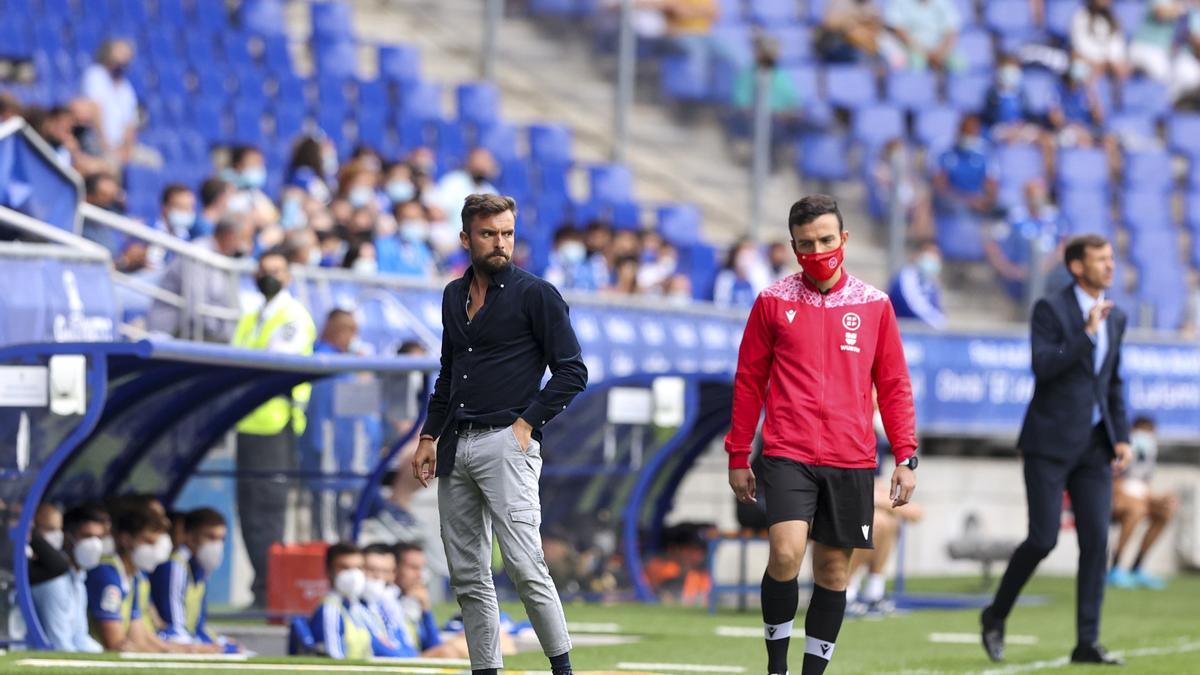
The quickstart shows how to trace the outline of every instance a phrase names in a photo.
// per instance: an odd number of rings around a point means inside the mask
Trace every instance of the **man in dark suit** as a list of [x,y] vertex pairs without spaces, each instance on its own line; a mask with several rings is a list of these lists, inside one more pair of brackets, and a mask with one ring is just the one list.
[[1107,654],[1098,642],[1100,613],[1105,582],[1107,538],[1110,521],[1113,469],[1123,467],[1131,456],[1128,421],[1120,372],[1120,347],[1126,325],[1126,316],[1103,296],[1113,279],[1113,251],[1109,242],[1097,234],[1073,238],[1065,248],[1065,263],[1076,282],[1039,300],[1034,307],[1031,327],[1032,363],[1036,385],[1017,445],[1023,457],[1029,516],[1029,537],[1015,550],[991,606],[981,616],[983,645],[992,661],[1002,661],[1005,622],[1022,588],[1041,561],[1056,546],[1065,489],[1069,494],[1076,524],[1080,554],[1077,581],[1077,644],[1071,655],[1071,662],[1120,665],[1122,661]]

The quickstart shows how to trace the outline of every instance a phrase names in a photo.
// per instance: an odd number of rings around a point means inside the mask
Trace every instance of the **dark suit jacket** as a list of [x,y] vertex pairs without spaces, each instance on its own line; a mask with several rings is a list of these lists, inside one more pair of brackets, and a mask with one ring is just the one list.
[[1094,372],[1094,342],[1085,332],[1085,322],[1072,284],[1039,300],[1034,307],[1031,325],[1032,367],[1035,377],[1035,391],[1027,411],[1017,447],[1026,455],[1066,460],[1075,459],[1086,450],[1091,439],[1093,406],[1099,404],[1109,443],[1129,442],[1129,427],[1122,381],[1119,371],[1121,345],[1126,325],[1126,315],[1114,306],[1107,319],[1108,351],[1099,373]]

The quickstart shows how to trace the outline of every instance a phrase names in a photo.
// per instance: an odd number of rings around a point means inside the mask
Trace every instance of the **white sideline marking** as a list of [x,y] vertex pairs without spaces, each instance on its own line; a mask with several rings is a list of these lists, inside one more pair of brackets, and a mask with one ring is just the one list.
[[698,672],[711,673],[744,673],[746,668],[738,666],[726,666],[694,664],[660,663],[628,662],[619,662],[616,667],[621,670]]
[[213,663],[174,661],[109,661],[31,658],[17,661],[17,666],[93,669],[119,669],[123,670],[144,669],[162,670],[167,667],[176,670],[234,670],[242,672],[266,671],[270,672],[285,671],[327,673],[397,673],[421,675],[460,675],[462,669],[418,668],[337,665],[332,662],[328,664],[260,664],[241,662],[221,662]]
[[567,628],[569,632],[592,633],[620,633],[620,624],[612,623],[579,622],[567,622]]
[[192,661],[246,661],[249,657],[245,654],[208,654],[172,653],[144,653],[120,652],[120,658],[134,660],[165,661],[169,660]]
[[[717,626],[714,631],[716,635],[722,637],[753,638],[764,639],[764,631],[762,627],[735,626]],[[797,630],[792,633],[792,638],[803,638],[805,635],[803,630]]]
[[[928,639],[930,642],[948,644],[969,644],[974,645],[980,643],[980,635],[977,633],[944,633],[937,632],[929,634]],[[1025,646],[1030,645],[1036,645],[1038,642],[1038,637],[1030,635],[1005,635],[1005,644],[1021,645]]]
[[[1177,654],[1200,651],[1200,642],[1190,642],[1173,646],[1140,648],[1126,651],[1112,651],[1113,656],[1132,657],[1157,656]],[[1061,657],[1057,659],[1040,661],[983,671],[983,675],[1004,675],[1010,673],[1027,672],[1060,667],[1069,664],[1069,657]]]
[[371,663],[402,665],[441,666],[451,667],[456,666],[470,666],[470,659],[441,658],[401,657],[389,657],[375,656],[368,659]]

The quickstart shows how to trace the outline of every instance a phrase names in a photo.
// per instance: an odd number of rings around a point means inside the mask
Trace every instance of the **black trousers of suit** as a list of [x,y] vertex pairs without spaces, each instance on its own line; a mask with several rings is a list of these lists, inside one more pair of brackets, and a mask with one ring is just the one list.
[[1079,567],[1077,577],[1077,644],[1090,645],[1097,642],[1107,563],[1107,542],[1112,509],[1112,490],[1111,445],[1102,424],[1094,429],[1088,447],[1072,460],[1061,460],[1040,456],[1028,456],[1023,460],[1029,515],[1029,533],[1027,539],[1016,549],[1003,576],[991,609],[992,616],[1002,619],[1007,618],[1021,590],[1039,564],[1055,547],[1060,527],[1064,488],[1070,497],[1079,545]]

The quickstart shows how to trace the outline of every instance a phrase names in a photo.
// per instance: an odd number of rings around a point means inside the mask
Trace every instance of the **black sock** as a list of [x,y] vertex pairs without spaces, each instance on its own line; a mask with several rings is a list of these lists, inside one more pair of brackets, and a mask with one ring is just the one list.
[[551,667],[553,675],[561,675],[572,672],[572,667],[570,661],[569,651],[556,656],[549,657]]
[[1119,562],[1120,552],[1115,550],[1114,549],[1112,560],[1111,569],[1115,569],[1119,567]]
[[782,675],[788,671],[787,658],[790,637],[798,605],[798,587],[796,578],[786,581],[778,581],[765,572],[761,586],[761,603],[764,625],[764,633],[768,658],[768,673]]
[[1142,565],[1144,560],[1144,552],[1139,551],[1138,555],[1135,559],[1131,568],[1131,571],[1138,571]]
[[472,670],[472,675],[498,675],[498,669],[494,668],[488,668],[486,669],[476,669]]
[[805,620],[806,646],[801,675],[821,675],[825,670],[833,654],[837,637],[843,621],[846,604],[846,591],[833,591],[815,584]]

